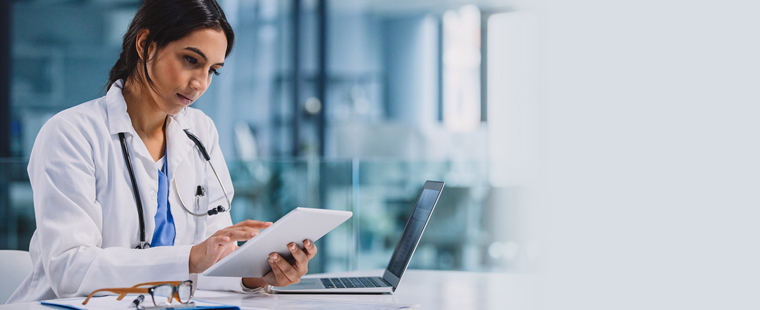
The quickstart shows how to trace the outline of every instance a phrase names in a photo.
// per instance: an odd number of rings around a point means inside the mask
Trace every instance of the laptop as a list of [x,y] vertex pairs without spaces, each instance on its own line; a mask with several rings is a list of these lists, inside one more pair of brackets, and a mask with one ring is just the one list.
[[302,278],[300,282],[284,287],[274,287],[273,291],[279,293],[362,293],[366,294],[383,293],[391,293],[395,291],[409,263],[443,189],[444,182],[427,181],[424,186],[416,205],[405,227],[401,237],[392,255],[389,263],[382,277],[361,275],[350,277]]

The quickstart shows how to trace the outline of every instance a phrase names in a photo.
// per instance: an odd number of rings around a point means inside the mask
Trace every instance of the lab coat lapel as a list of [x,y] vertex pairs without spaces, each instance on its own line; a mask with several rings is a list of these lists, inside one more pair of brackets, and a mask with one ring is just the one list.
[[[187,213],[177,198],[177,190],[175,187],[175,176],[177,176],[179,170],[183,170],[178,174],[184,179],[195,180],[197,171],[193,164],[192,156],[195,156],[194,144],[187,136],[183,130],[188,129],[192,126],[192,122],[181,113],[168,118],[166,128],[167,158],[168,178],[170,182],[169,198],[172,214],[174,218],[176,233],[175,244],[185,244],[193,241],[195,227],[188,227],[188,223],[196,223],[192,218],[193,216]],[[185,203],[193,203],[185,198]]]
[[180,167],[184,169],[193,169],[191,161],[188,159],[189,155],[188,153],[193,149],[194,144],[187,136],[184,131],[184,129],[191,129],[187,118],[180,118],[177,116],[171,116],[167,121],[166,135],[167,145],[168,170],[168,176],[171,180],[174,177],[175,173],[180,165],[191,165],[186,167]]
[[[126,141],[129,151],[137,185],[139,189],[143,210],[143,216],[145,227],[146,242],[151,242],[155,227],[155,215],[157,211],[157,204],[156,195],[158,183],[158,173],[151,155],[142,141],[136,133],[132,125],[131,119],[127,111],[127,105],[122,93],[123,81],[119,80],[112,84],[106,95],[106,108],[108,128],[114,142],[114,147],[118,149],[117,153],[121,154],[120,140],[118,136],[119,133],[126,133]],[[124,168],[124,178],[129,181],[129,176],[125,165]]]

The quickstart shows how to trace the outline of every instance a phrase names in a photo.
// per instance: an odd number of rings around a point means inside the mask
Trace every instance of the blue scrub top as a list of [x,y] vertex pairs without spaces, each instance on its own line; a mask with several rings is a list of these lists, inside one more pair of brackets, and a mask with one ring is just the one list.
[[169,191],[169,183],[167,175],[167,166],[168,158],[165,152],[163,167],[162,169],[158,171],[159,181],[157,200],[158,204],[156,216],[154,217],[156,225],[151,244],[151,247],[166,246],[173,246],[176,234],[175,226],[168,199]]

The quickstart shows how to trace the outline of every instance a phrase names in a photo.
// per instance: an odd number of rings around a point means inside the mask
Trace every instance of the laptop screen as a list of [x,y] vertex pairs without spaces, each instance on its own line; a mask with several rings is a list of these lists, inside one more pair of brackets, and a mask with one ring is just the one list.
[[400,279],[404,272],[421,237],[423,231],[439,196],[442,183],[437,190],[429,188],[425,186],[409,220],[406,225],[401,238],[392,256],[389,264],[387,270]]

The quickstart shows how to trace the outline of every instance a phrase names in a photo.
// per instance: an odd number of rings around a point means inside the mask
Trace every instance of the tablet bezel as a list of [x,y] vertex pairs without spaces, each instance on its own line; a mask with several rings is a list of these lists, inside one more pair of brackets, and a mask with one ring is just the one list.
[[305,208],[295,208],[272,225],[206,270],[203,275],[210,276],[233,277],[261,277],[271,270],[267,259],[271,253],[276,252],[286,258],[292,256],[287,247],[289,243],[294,242],[302,248],[302,241],[306,239],[316,241],[353,216],[351,211]]

